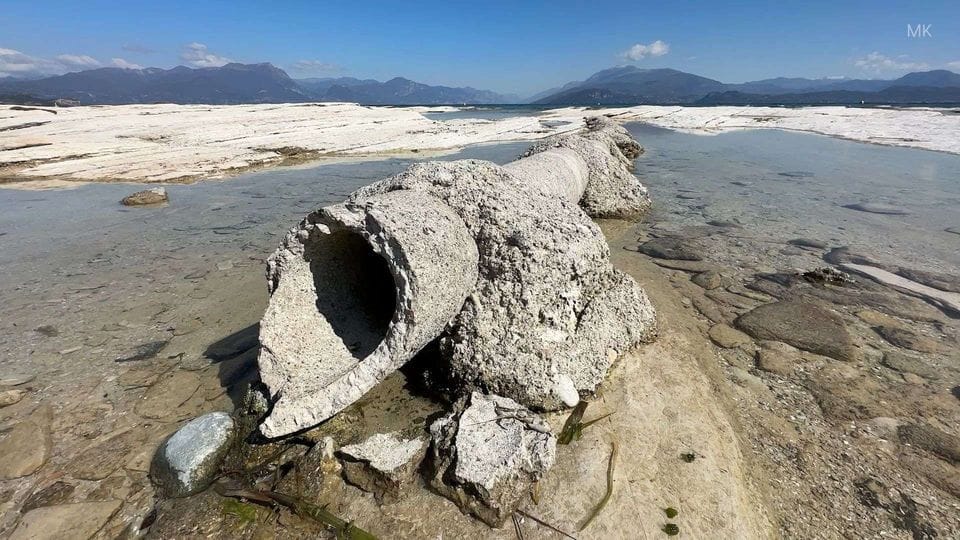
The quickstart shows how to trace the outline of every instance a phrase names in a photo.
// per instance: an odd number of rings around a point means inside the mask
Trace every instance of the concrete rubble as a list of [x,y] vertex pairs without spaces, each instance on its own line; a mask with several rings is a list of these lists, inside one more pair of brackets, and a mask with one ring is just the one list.
[[337,453],[341,460],[344,476],[348,482],[366,491],[373,493],[380,504],[393,502],[399,499],[404,488],[412,482],[426,451],[426,441],[420,438],[404,439],[393,433],[375,434],[362,443],[342,447]]
[[292,229],[268,262],[268,286],[273,296],[261,322],[259,367],[274,407],[260,427],[264,435],[277,438],[318,424],[351,404],[437,338],[451,378],[464,391],[481,388],[542,411],[570,406],[599,387],[613,361],[636,344],[652,340],[656,331],[654,310],[638,283],[612,267],[605,238],[590,216],[639,219],[651,204],[646,190],[629,170],[630,158],[641,150],[622,127],[605,119],[591,119],[583,132],[551,138],[529,150],[526,157],[504,166],[477,160],[420,163],[395,176],[356,190],[345,203],[319,209]]
[[428,458],[428,480],[432,488],[455,503],[466,513],[472,514],[491,526],[499,527],[511,516],[534,482],[538,481],[553,465],[556,457],[556,438],[550,431],[550,427],[540,417],[509,398],[475,392],[457,403],[452,413],[434,422],[430,428],[432,442]]

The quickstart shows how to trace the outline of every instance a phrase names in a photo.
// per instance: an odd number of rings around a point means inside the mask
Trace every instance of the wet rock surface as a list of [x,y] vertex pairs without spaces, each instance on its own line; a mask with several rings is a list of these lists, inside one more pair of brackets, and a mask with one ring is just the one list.
[[662,237],[653,239],[643,243],[637,248],[640,252],[653,257],[670,260],[697,261],[703,260],[703,257],[698,249],[688,241],[681,238],[671,237]]
[[10,537],[11,540],[34,540],[47,539],[54,540],[66,538],[89,538],[95,535],[121,506],[122,501],[112,501],[76,503],[37,508],[26,513]]
[[0,466],[0,479],[13,479],[29,475],[35,472],[46,463],[50,455],[52,445],[51,434],[52,411],[48,408],[44,407],[32,414],[26,419],[16,424],[8,431],[0,436]]
[[553,466],[556,452],[556,438],[550,433],[549,427],[538,417],[511,399],[475,392],[456,405],[451,414],[434,422],[430,428],[432,440],[428,466],[428,480],[433,489],[453,501],[464,511],[472,514],[495,528],[501,526],[513,513],[534,482],[538,480]]
[[832,357],[841,360],[855,360],[858,356],[857,350],[843,320],[837,315],[821,305],[805,302],[788,301],[762,305],[739,317],[735,322],[738,328],[758,339],[782,341],[800,349]]

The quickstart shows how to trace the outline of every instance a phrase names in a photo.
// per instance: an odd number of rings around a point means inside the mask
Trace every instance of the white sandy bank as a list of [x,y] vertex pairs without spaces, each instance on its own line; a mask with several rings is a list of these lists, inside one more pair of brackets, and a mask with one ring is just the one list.
[[538,117],[520,116],[496,120],[464,119],[435,122],[420,114],[427,111],[448,111],[452,108],[396,107],[367,107],[344,103],[216,106],[194,105],[138,105],[64,108],[52,112],[0,106],[0,183],[14,179],[57,179],[91,181],[138,181],[155,182],[220,177],[249,168],[298,159],[314,159],[319,157],[403,154],[410,151],[451,150],[478,143],[537,139],[582,126],[582,117],[605,113],[623,121],[642,121],[667,128],[696,133],[718,133],[735,129],[770,128],[812,132],[866,142],[960,153],[960,115],[929,109],[900,110],[817,107],[790,109],[758,107],[679,107],[647,106],[602,109],[566,108],[547,111]]
[[816,133],[863,142],[918,148],[960,154],[960,114],[951,110],[922,108],[907,109],[869,108],[852,108],[836,106],[794,108],[760,107],[729,107],[636,106],[625,108],[609,108],[587,111],[579,107],[550,110],[546,116],[557,118],[575,118],[586,113],[611,115],[624,122],[641,121],[669,129],[698,134],[716,134],[734,130],[768,128]]

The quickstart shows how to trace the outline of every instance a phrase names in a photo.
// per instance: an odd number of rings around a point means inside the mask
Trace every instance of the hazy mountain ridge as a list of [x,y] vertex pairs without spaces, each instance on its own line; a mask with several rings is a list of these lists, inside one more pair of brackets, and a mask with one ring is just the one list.
[[293,79],[285,72],[269,63],[253,64],[230,63],[221,67],[201,68],[175,67],[171,69],[151,68],[141,69],[101,68],[32,80],[0,79],[0,94],[33,96],[38,101],[60,98],[76,99],[83,104],[122,104],[145,103],[208,104],[275,103],[315,101],[348,101],[363,104],[415,105],[440,104],[482,104],[515,102],[516,98],[485,90],[427,85],[399,77],[383,83],[372,79],[363,80],[350,77]]
[[544,105],[684,104],[842,104],[875,103],[954,103],[955,89],[960,88],[960,75],[946,70],[911,73],[895,80],[777,78],[734,84],[729,84],[671,69],[642,69],[632,66],[605,69],[582,81],[569,83],[554,93],[545,96],[541,92],[533,102]]

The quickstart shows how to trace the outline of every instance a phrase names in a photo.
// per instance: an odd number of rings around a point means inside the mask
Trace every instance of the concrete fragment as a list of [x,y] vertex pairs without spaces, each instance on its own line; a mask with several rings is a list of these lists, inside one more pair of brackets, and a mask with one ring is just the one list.
[[540,479],[553,465],[556,452],[556,438],[550,433],[549,428],[540,418],[511,399],[474,392],[456,404],[451,414],[436,421],[430,428],[432,442],[429,457],[427,477],[431,487],[454,502],[466,513],[472,514],[493,527],[500,527],[515,510],[534,482]]
[[159,447],[151,465],[150,475],[162,494],[168,497],[182,497],[196,493],[206,488],[216,475],[219,466],[228,449],[235,432],[234,420],[225,412],[214,412],[199,417],[185,424]]
[[[655,337],[655,312],[641,288],[630,278],[611,267],[606,239],[578,204],[594,215],[641,215],[650,204],[645,189],[630,173],[621,145],[636,153],[621,127],[600,121],[574,140],[567,138],[531,150],[528,157],[503,167],[479,160],[420,163],[397,175],[357,190],[345,203],[316,211],[290,232],[268,265],[268,284],[273,296],[261,324],[260,372],[275,405],[260,431],[271,438],[313,426],[348,406],[437,337],[452,379],[465,388],[483,388],[539,409],[557,409],[575,400],[574,393],[595,391],[614,360],[632,346]],[[598,194],[625,191],[631,192],[601,209]],[[617,176],[599,189],[588,204],[590,188],[608,174]]]
[[395,433],[388,434],[376,434],[359,444],[344,446],[338,453],[342,463],[344,475],[347,481],[366,491],[373,493],[380,504],[393,502],[399,499],[402,490],[413,481],[414,475],[426,452],[426,441],[420,438],[410,439],[402,439]]

